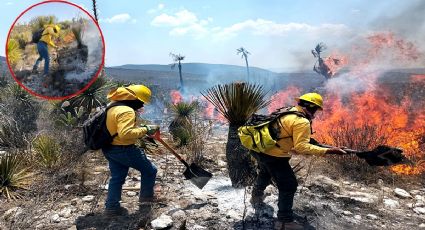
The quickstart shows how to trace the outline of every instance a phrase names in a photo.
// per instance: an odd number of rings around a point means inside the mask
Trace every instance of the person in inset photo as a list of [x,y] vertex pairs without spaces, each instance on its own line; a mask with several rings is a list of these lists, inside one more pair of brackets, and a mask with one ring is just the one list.
[[39,56],[39,57],[36,61],[33,67],[32,73],[38,73],[38,67],[41,61],[44,59],[44,68],[43,77],[47,77],[49,72],[49,66],[50,60],[48,46],[50,46],[54,48],[58,48],[53,41],[53,37],[59,37],[60,27],[59,25],[55,25],[51,24],[45,26],[41,29],[35,32],[32,37],[32,42],[37,44],[37,49]]
[[[15,22],[10,31],[7,42],[7,60],[15,80],[27,89],[37,95],[47,98],[62,98],[74,95],[86,87],[99,74],[103,62],[104,46],[101,31],[89,14],[76,6],[60,2],[54,2],[36,6],[27,11]],[[53,16],[51,12],[58,12]]]

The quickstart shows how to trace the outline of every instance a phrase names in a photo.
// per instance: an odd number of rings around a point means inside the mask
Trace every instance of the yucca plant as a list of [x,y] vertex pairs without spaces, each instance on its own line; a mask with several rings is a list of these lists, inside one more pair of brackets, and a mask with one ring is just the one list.
[[36,121],[38,117],[40,109],[40,103],[34,99],[34,97],[16,83],[11,83],[5,88],[4,92],[1,96],[1,101],[8,105],[7,111],[14,120],[16,120],[18,126],[21,131],[25,133],[29,133],[36,130],[37,126]]
[[14,153],[7,153],[0,156],[0,194],[1,194],[8,199],[13,199],[21,197],[16,191],[20,189],[25,189],[29,182],[30,175],[27,170],[21,167],[22,158],[20,154]]
[[265,99],[266,94],[267,94],[261,85],[245,83],[231,83],[229,84],[213,86],[201,94],[215,106],[219,113],[221,113],[229,123],[228,139],[226,146],[226,155],[228,166],[229,176],[232,182],[232,186],[235,187],[246,186],[251,184],[255,178],[256,174],[255,167],[249,154],[247,149],[242,146],[237,133],[238,128],[244,124],[252,114],[267,106],[270,102]]
[[94,111],[94,109],[107,103],[106,93],[113,87],[114,87],[114,83],[103,76],[99,76],[95,82],[86,90],[80,94],[74,97],[69,99],[70,105],[72,107],[83,107],[85,112],[84,117],[87,117],[90,113]]
[[7,44],[7,56],[8,60],[12,67],[14,67],[18,62],[18,61],[22,59],[23,52],[22,51],[20,48],[20,46],[18,41],[14,39],[9,39],[9,40]]
[[171,105],[171,110],[174,116],[174,117],[169,126],[169,130],[172,135],[174,139],[179,140],[179,146],[187,145],[191,138],[191,133],[190,131],[192,127],[191,117],[196,111],[199,107],[199,101],[194,101],[192,102],[181,102]]
[[61,158],[61,150],[59,145],[56,140],[52,137],[47,135],[39,135],[33,142],[33,149],[35,154],[35,158],[37,163],[44,168],[51,169],[58,165],[59,162]]

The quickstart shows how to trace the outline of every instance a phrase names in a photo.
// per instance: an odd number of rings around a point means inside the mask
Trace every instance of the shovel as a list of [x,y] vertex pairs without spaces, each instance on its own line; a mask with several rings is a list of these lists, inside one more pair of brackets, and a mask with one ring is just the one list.
[[[403,150],[399,148],[381,145],[369,151],[362,151],[350,149],[342,149],[349,154],[354,154],[358,157],[364,159],[371,166],[389,166],[397,164],[408,163],[412,162],[402,154]],[[321,144],[316,144],[316,145],[328,148],[332,148],[334,146],[330,146]]]
[[189,164],[172,148],[163,140],[161,139],[159,130],[153,136],[153,138],[157,140],[163,145],[181,162],[186,166],[186,170],[183,173],[185,179],[189,180],[200,189],[202,189],[208,182],[211,179],[212,175],[211,173],[203,169],[194,163]]

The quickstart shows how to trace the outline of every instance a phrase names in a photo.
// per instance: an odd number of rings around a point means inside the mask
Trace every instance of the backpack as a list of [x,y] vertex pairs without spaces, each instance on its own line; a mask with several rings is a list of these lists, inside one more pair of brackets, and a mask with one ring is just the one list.
[[34,32],[33,31],[32,38],[31,42],[34,43],[38,43],[43,35],[44,29],[45,28],[42,28],[38,30]]
[[123,103],[115,102],[107,106],[102,108],[91,117],[83,123],[83,134],[84,142],[87,147],[92,150],[97,150],[110,144],[113,140],[118,134],[111,135],[106,126],[107,112],[109,109],[115,106],[124,105]]
[[306,118],[305,114],[298,111],[289,111],[294,107],[284,107],[278,109],[274,112],[268,115],[253,114],[244,125],[238,128],[238,135],[240,139],[242,145],[248,149],[257,152],[264,152],[270,149],[275,146],[280,147],[277,143],[279,132],[280,134],[280,129],[273,128],[271,125],[275,122],[279,123],[278,127],[282,127],[282,123],[281,125],[279,119],[283,116],[291,114],[295,114],[298,116]]

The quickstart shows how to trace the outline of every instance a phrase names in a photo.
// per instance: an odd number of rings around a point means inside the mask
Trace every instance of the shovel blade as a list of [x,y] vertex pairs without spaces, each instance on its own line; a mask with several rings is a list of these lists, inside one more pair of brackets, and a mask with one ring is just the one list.
[[371,151],[361,152],[356,155],[360,157],[360,158],[364,158],[369,165],[374,166],[389,166],[397,164],[402,163],[407,160],[405,156],[401,153],[403,152],[401,149],[387,146],[378,146],[378,147]]
[[185,179],[189,180],[196,186],[200,189],[202,189],[208,182],[211,179],[212,175],[211,173],[207,171],[193,163],[183,172]]

